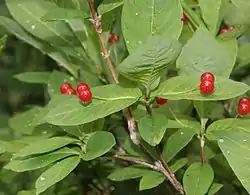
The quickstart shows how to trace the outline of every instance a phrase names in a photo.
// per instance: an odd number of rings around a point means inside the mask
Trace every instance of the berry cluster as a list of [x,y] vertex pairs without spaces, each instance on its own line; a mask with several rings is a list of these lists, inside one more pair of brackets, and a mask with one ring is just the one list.
[[184,24],[187,24],[189,20],[188,16],[184,13],[183,14],[182,20]]
[[215,77],[214,77],[213,73],[209,72],[206,72],[202,74],[201,77],[201,82],[199,87],[201,92],[204,94],[208,95],[209,94],[213,93],[215,87],[214,86]]
[[234,27],[233,26],[229,26],[226,28],[222,28],[219,33],[219,34],[223,34],[234,29]]
[[117,43],[115,42],[119,41],[119,36],[117,35],[110,34],[109,39],[108,37],[108,41],[110,44]]
[[243,116],[249,114],[250,112],[250,99],[246,98],[242,98],[239,100],[238,107],[238,113]]
[[74,95],[78,94],[79,97],[82,102],[87,102],[91,101],[92,97],[92,93],[88,85],[84,83],[81,83],[77,85],[77,89],[75,91],[72,87],[70,83],[69,83],[66,82],[61,85],[60,90],[62,94],[67,94]]

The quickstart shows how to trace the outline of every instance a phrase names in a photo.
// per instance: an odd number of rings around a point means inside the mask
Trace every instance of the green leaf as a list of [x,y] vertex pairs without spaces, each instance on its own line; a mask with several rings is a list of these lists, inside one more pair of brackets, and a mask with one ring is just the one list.
[[143,175],[140,181],[139,188],[140,191],[154,188],[158,186],[159,185],[164,182],[165,178],[163,174],[155,171],[149,171]]
[[246,43],[244,44],[239,47],[238,56],[239,63],[241,66],[246,65],[250,63],[250,58],[249,54],[250,48],[250,43]]
[[83,19],[88,17],[90,16],[86,13],[82,11],[78,10],[62,8],[57,7],[59,8],[52,9],[54,10],[49,10],[41,19],[45,21],[65,21],[73,19],[77,19],[81,18]]
[[58,162],[50,168],[43,172],[37,180],[35,185],[36,187],[36,193],[37,195],[40,194],[50,187],[62,180],[70,174],[77,166],[80,162],[80,158],[76,156],[71,156],[73,157],[69,157],[63,160]]
[[199,4],[202,14],[202,16],[207,26],[213,35],[215,36],[217,33],[223,18],[223,9],[226,2],[227,4],[227,1],[225,0],[208,0],[210,1],[204,0],[199,0]]
[[126,44],[129,51],[130,52],[136,48],[141,44],[146,42],[147,38],[150,36],[158,35],[164,38],[171,38],[178,39],[181,33],[183,24],[181,20],[182,16],[182,8],[179,0],[157,0],[159,1],[151,0],[136,1],[132,0],[125,0],[124,3],[122,13],[122,29]]
[[209,188],[213,181],[214,177],[214,173],[212,168],[209,164],[193,163],[186,171],[183,178],[184,189],[186,193],[186,195],[205,195],[209,189]]
[[110,132],[102,131],[97,131],[99,132],[95,132],[89,139],[86,144],[86,153],[83,154],[82,158],[87,161],[92,160],[101,156],[108,152],[108,151],[112,149],[112,148],[116,143],[114,136]]
[[32,123],[35,116],[40,112],[42,108],[40,107],[34,107],[24,112],[19,113],[15,115],[11,118],[9,120],[9,126],[14,130],[18,132],[21,132],[22,134],[31,135],[35,128],[35,127]]
[[23,157],[35,154],[40,154],[52,151],[63,147],[69,144],[72,144],[77,142],[78,140],[68,137],[51,137],[53,138],[44,139],[38,142],[33,143],[20,150],[19,152],[15,154],[15,157]]
[[22,172],[32,170],[39,169],[47,166],[50,165],[50,164],[62,159],[73,155],[78,155],[78,153],[76,151],[66,147],[56,151],[46,154],[35,157],[30,158],[22,160],[12,160],[3,168],[18,172]]
[[192,100],[203,101],[220,100],[224,100],[233,98],[244,94],[249,90],[249,86],[243,83],[234,81],[229,79],[217,76],[214,84],[215,86],[215,90],[212,94],[208,95],[202,95],[199,89],[200,80],[200,76],[178,76],[176,77],[170,78],[170,79],[162,83],[156,91],[152,94],[153,96],[167,99],[172,100],[179,100],[183,99]]
[[14,75],[14,79],[15,78],[20,81],[28,83],[37,83],[41,84],[39,83],[45,84],[43,83],[47,84],[51,74],[50,72],[25,72],[23,73]]
[[6,146],[7,142],[0,140],[0,154],[4,153],[6,150]]
[[47,122],[52,124],[64,126],[77,125],[88,123],[107,116],[117,112],[135,103],[142,95],[140,90],[136,88],[123,88],[117,85],[106,85],[92,88],[93,97],[92,101],[89,105],[85,106],[80,103],[78,98],[74,96],[62,95],[58,95],[53,97],[48,107],[49,111],[45,118]]
[[119,7],[123,5],[124,1],[125,0],[104,0],[100,6],[98,8],[98,12],[101,16],[102,15],[106,13],[110,12]]
[[210,188],[207,194],[208,195],[213,195],[217,193],[223,186],[222,184],[217,183],[213,183]]
[[149,171],[149,170],[133,166],[129,166],[131,167],[127,167],[116,170],[108,176],[109,179],[113,181],[123,181],[133,179],[139,178],[141,177]]
[[148,115],[140,119],[138,123],[138,127],[141,137],[148,143],[152,146],[154,146],[158,145],[161,141],[164,135],[166,130],[167,130],[168,120],[164,115],[155,113],[157,114],[153,114],[152,116]]
[[209,31],[203,27],[200,27],[195,33],[193,37],[190,39],[184,47],[177,61],[177,66],[180,70],[180,75],[200,75],[204,72],[208,71],[213,73],[218,76],[228,77],[232,71],[234,64],[231,64],[227,53],[224,49],[215,38],[211,35]]
[[192,139],[196,132],[194,129],[190,128],[182,128],[178,130],[173,134],[169,137],[164,146],[163,153],[164,156],[167,160],[168,161],[172,160],[178,152],[182,150]]
[[175,62],[175,61],[179,54],[181,49],[180,45],[177,41],[165,39],[157,36],[148,38],[145,43],[140,46],[132,53],[119,65],[118,69],[121,74],[128,79],[134,82],[137,82],[144,85],[147,88],[159,77],[164,69],[171,63]]
[[[229,130],[229,129],[224,130],[222,126],[220,131],[214,131],[213,134],[216,138],[218,140],[218,144],[222,152],[233,171],[245,189],[249,192],[250,192],[250,177],[248,173],[248,167],[250,163],[250,152],[249,154],[250,148],[250,138],[249,125],[243,128],[243,129],[235,131],[233,128]],[[245,129],[249,129],[246,132]],[[248,122],[249,124],[249,119]]]
[[35,191],[19,191],[17,195],[36,195]]
[[170,168],[173,172],[174,174],[176,172],[187,164],[188,164],[188,158],[183,158],[176,160],[170,167]]
[[14,19],[24,27],[28,32],[37,37],[51,43],[59,43],[65,45],[73,45],[72,40],[72,34],[70,30],[64,22],[58,22],[58,21],[46,23],[40,18],[43,16],[49,11],[58,7],[53,3],[45,1],[22,0],[21,2],[18,0],[6,0],[6,4],[10,12]]
[[0,38],[0,55],[5,46],[7,42],[7,37],[9,36],[5,35],[4,36]]

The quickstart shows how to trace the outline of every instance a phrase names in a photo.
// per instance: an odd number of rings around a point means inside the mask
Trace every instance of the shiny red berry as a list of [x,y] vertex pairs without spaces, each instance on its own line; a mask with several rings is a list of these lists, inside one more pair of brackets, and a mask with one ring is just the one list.
[[214,83],[210,81],[203,81],[205,82],[201,82],[200,87],[200,91],[204,94],[209,94],[213,93],[214,89]]
[[77,85],[77,91],[79,95],[82,91],[89,90],[91,89],[89,87],[88,84],[85,83],[81,83]]
[[227,32],[229,32],[227,31],[229,30],[224,28],[220,30],[219,34],[223,34]]
[[239,104],[250,104],[250,100],[247,98],[242,98],[239,100]]
[[160,105],[162,105],[166,103],[167,101],[167,99],[161,98],[156,98],[156,103]]
[[243,116],[249,114],[250,110],[250,106],[249,102],[247,103],[239,103],[238,106],[238,113]]
[[188,16],[184,13],[183,14],[182,20],[185,25],[189,20]]
[[92,97],[92,92],[89,90],[85,90],[83,91],[82,91],[79,93],[79,97],[82,102],[87,102],[91,101]]
[[226,29],[230,30],[234,30],[234,26],[228,26],[228,28]]
[[64,94],[66,93],[68,89],[72,89],[72,87],[70,83],[66,82],[65,82],[61,84],[60,89],[61,93]]
[[63,94],[76,95],[77,94],[75,90],[71,88],[70,89],[66,89],[68,90]]
[[119,36],[117,35],[113,35],[111,34],[108,39],[108,41],[111,45],[112,44],[116,42],[119,40]]
[[215,78],[213,74],[214,73],[208,72],[206,72],[202,74],[201,77],[201,82],[208,81],[212,82],[212,84],[215,80]]

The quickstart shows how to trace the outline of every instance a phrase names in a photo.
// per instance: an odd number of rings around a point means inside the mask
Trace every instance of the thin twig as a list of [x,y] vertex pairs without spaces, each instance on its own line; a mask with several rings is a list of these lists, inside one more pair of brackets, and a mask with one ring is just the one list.
[[205,163],[205,125],[204,120],[205,119],[201,118],[201,122],[200,137],[200,158],[202,163]]

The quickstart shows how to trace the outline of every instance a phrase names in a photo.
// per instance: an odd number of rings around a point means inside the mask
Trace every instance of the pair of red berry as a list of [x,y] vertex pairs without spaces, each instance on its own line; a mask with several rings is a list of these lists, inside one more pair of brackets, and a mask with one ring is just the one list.
[[61,93],[64,94],[77,95],[77,93],[79,97],[82,102],[87,102],[91,101],[92,97],[92,93],[89,86],[86,84],[85,83],[81,83],[77,85],[77,89],[75,91],[72,87],[70,83],[65,82],[65,83],[62,84],[60,88]]
[[238,113],[241,115],[246,115],[250,113],[250,99],[246,98],[242,98],[239,100],[238,107]]
[[119,41],[119,36],[118,35],[110,34],[109,39],[108,37],[108,42],[111,44],[115,43],[115,42]]
[[215,75],[214,77],[213,73],[209,72],[206,72],[202,74],[201,77],[200,82],[201,80],[200,87],[199,85],[200,90],[202,93],[207,95],[213,93],[214,91],[215,86],[214,88]]
[[229,31],[234,30],[234,27],[233,26],[229,26],[226,28],[222,28],[219,33],[219,34],[223,34]]

